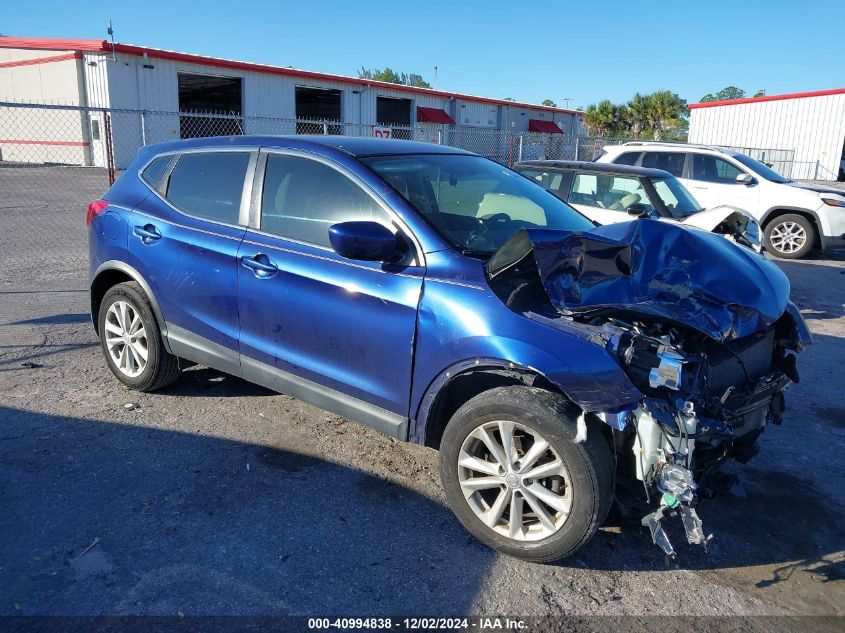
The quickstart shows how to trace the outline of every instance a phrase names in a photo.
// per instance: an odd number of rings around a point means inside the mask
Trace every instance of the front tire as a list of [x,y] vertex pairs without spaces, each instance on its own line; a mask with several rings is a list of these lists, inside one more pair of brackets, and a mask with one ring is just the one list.
[[114,286],[107,291],[100,304],[98,319],[98,330],[102,351],[113,374],[129,388],[145,392],[158,390],[174,382],[180,374],[178,358],[168,353],[164,347],[162,337],[149,300],[140,285],[135,282],[126,282]]
[[796,214],[784,214],[776,218],[767,224],[765,231],[766,246],[768,251],[780,258],[793,259],[803,258],[813,250],[816,239],[816,232],[812,222],[804,216]]
[[593,536],[609,511],[613,496],[613,461],[609,446],[602,435],[592,429],[585,442],[575,443],[578,410],[557,394],[524,386],[494,388],[471,399],[456,412],[445,429],[440,448],[440,473],[448,503],[463,526],[484,544],[505,554],[536,562],[548,562],[571,555]]

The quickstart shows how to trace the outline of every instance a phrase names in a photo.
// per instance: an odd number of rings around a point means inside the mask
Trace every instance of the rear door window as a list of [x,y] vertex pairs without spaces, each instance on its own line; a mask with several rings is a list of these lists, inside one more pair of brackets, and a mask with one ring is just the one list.
[[645,152],[643,156],[642,167],[652,168],[664,170],[677,177],[683,177],[685,161],[687,154],[682,152]]
[[180,156],[170,175],[166,196],[169,201],[177,207],[191,214],[206,219],[231,224],[238,224],[246,171],[250,156],[249,152],[198,152],[184,154]]
[[636,164],[639,158],[642,154],[642,152],[626,152],[621,154],[612,162],[616,164],[629,165],[633,166]]
[[348,221],[374,221],[391,228],[391,218],[360,186],[332,167],[316,161],[300,157],[270,154],[267,158],[261,204],[261,230],[299,241],[326,247],[330,246],[328,230],[332,224]]
[[605,174],[576,174],[569,199],[570,204],[579,204],[617,211],[625,211],[634,204],[643,204],[649,212],[654,212],[648,196],[638,177],[633,177]]
[[727,160],[713,156],[696,154],[693,159],[692,178],[694,180],[723,184],[736,184],[736,178],[739,174],[746,173]]

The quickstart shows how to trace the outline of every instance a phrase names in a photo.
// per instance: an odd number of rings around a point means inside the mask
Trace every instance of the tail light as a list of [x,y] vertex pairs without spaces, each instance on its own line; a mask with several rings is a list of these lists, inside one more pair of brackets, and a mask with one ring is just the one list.
[[86,215],[86,225],[90,225],[91,221],[103,212],[108,207],[109,203],[107,200],[99,199],[89,203]]

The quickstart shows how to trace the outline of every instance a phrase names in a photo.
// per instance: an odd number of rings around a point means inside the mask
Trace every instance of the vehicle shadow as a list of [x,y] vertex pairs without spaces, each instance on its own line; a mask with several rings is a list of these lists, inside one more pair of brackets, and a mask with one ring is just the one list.
[[468,537],[441,503],[380,477],[306,454],[238,441],[113,422],[57,416],[0,406],[0,504],[0,615],[64,614],[69,615],[115,614],[198,615],[286,614],[355,615],[403,614],[450,615],[467,613],[495,555]]
[[156,392],[157,395],[183,397],[232,397],[255,396],[273,396],[277,393],[241,378],[227,374],[205,366],[191,366],[182,372],[177,382]]
[[84,313],[61,313],[53,315],[38,317],[6,323],[5,325],[35,325],[66,324],[91,323],[91,314],[86,312]]

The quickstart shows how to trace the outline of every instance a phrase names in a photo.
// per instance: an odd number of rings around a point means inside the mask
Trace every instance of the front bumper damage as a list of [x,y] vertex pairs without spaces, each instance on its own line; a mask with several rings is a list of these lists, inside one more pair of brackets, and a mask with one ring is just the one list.
[[679,516],[689,544],[706,546],[709,541],[696,510],[699,497],[713,495],[723,463],[730,458],[746,463],[757,451],[756,441],[768,424],[779,424],[784,410],[784,391],[798,379],[795,354],[813,340],[799,312],[789,300],[789,282],[779,268],[750,249],[738,247],[718,235],[683,228],[676,224],[647,219],[605,226],[586,232],[524,230],[516,234],[487,264],[491,286],[504,296],[513,297],[515,286],[523,298],[530,283],[551,312],[535,301],[526,316],[549,322],[551,313],[564,321],[591,330],[591,340],[605,346],[643,397],[611,411],[586,411],[613,428],[617,453],[633,454],[635,474],[654,509],[642,519],[656,545],[671,559],[677,555],[662,525],[668,517]]

